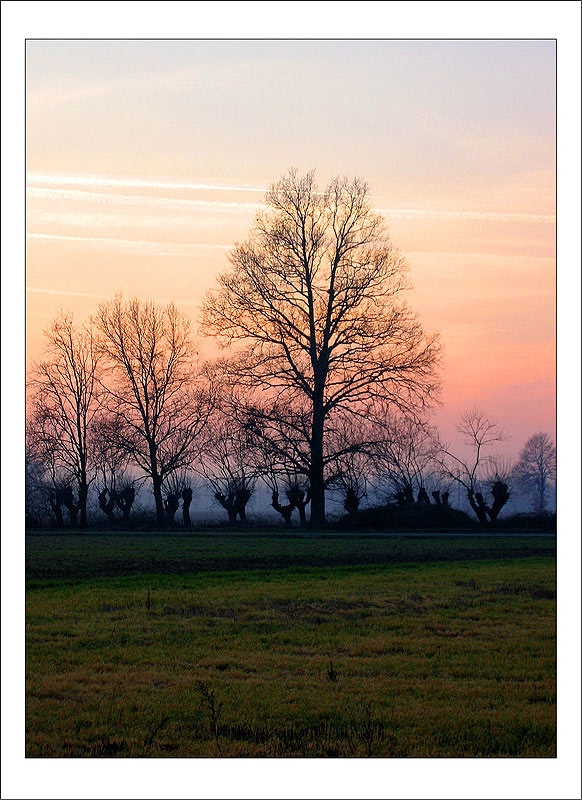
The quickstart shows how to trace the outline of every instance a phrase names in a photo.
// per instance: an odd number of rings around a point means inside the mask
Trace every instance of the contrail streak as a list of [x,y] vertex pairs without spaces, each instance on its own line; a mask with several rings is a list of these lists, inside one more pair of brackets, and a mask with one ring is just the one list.
[[178,243],[110,238],[88,237],[41,233],[27,233],[27,238],[42,240],[51,240],[83,243],[113,247],[128,251],[154,253],[158,255],[187,255],[192,249],[201,248],[227,251],[232,245],[197,243]]
[[205,211],[218,212],[241,212],[249,213],[257,210],[261,204],[246,202],[229,202],[209,200],[194,200],[188,199],[159,197],[151,195],[131,195],[86,191],[74,189],[64,189],[48,188],[32,186],[27,191],[29,197],[42,200],[55,200],[79,202],[86,202],[107,205],[117,205],[144,206],[150,208],[159,208],[171,210]]
[[[102,300],[110,300],[113,295],[103,295],[81,292],[71,291],[59,289],[50,289],[35,287],[26,287],[27,293],[44,294],[54,296],[65,296],[86,298]],[[169,300],[156,297],[156,302],[163,304],[173,303],[179,305],[190,307],[198,307],[199,303],[177,300]]]
[[30,185],[93,186],[119,188],[148,188],[178,190],[209,190],[239,192],[250,192],[263,193],[267,191],[266,187],[255,187],[235,185],[214,184],[193,180],[187,180],[181,181],[173,179],[149,178],[117,178],[105,176],[85,175],[58,175],[36,172],[32,172],[27,174],[27,181]]
[[478,220],[487,220],[503,222],[519,222],[550,223],[556,220],[555,215],[536,214],[516,212],[507,212],[460,210],[404,209],[387,209],[381,208],[377,211],[385,216],[395,218],[418,219],[448,219],[473,221]]
[[[177,198],[166,198],[147,195],[118,195],[110,193],[91,191],[92,187],[103,189],[132,188],[174,190],[211,190],[229,192],[245,192],[264,193],[267,188],[220,184],[214,184],[196,181],[182,181],[151,178],[115,178],[103,176],[79,175],[53,175],[45,173],[28,173],[28,189],[30,196],[40,199],[58,199],[108,203],[117,203],[160,207],[170,209],[211,210],[219,212],[254,211],[262,204],[196,200]],[[389,218],[416,219],[446,219],[464,221],[487,220],[501,222],[554,223],[556,219],[555,215],[518,212],[467,210],[450,210],[415,208],[377,208],[378,211]],[[82,186],[85,190],[45,188],[56,186]]]

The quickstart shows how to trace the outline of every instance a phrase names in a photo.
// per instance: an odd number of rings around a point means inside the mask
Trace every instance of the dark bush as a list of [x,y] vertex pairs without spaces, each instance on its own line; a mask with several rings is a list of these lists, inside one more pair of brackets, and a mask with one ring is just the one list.
[[337,528],[344,530],[358,530],[367,529],[383,531],[417,529],[475,529],[479,527],[475,520],[466,513],[444,505],[438,505],[416,504],[403,507],[392,503],[382,506],[365,509],[350,514],[346,514],[337,521]]
[[556,513],[517,513],[512,515],[498,520],[497,527],[501,529],[534,531],[545,532],[556,532]]

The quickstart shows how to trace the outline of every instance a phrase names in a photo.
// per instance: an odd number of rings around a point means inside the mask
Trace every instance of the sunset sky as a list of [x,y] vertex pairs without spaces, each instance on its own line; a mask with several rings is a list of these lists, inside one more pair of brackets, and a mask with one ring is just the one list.
[[508,446],[514,453],[534,431],[555,432],[555,47],[554,41],[101,41],[28,41],[27,52],[27,363],[39,357],[43,329],[60,308],[73,310],[80,322],[114,293],[175,302],[194,319],[203,295],[226,264],[231,244],[245,238],[266,188],[292,165],[303,171],[315,168],[322,184],[337,173],[367,178],[375,205],[387,218],[395,245],[408,256],[414,288],[407,296],[428,331],[440,331],[445,348],[443,406],[436,416],[446,438],[453,436],[455,418],[469,406],[478,405],[504,425],[513,438]]

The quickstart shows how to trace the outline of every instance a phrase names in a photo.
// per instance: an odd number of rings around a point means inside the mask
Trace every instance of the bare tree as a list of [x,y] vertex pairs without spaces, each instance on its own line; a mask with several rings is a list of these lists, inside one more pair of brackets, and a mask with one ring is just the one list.
[[157,523],[164,524],[163,481],[172,473],[189,466],[197,454],[211,407],[210,396],[195,368],[195,354],[189,333],[190,323],[172,304],[161,306],[153,302],[143,302],[136,299],[125,302],[118,296],[113,301],[100,305],[97,317],[97,326],[100,332],[100,349],[105,360],[104,405],[108,413],[117,419],[119,427],[119,446],[129,454],[143,473],[151,479],[156,508]]
[[[288,406],[278,403],[262,403],[234,405],[244,427],[253,438],[255,458],[259,472],[268,478],[267,483],[276,495],[273,507],[285,517],[297,508],[302,528],[307,526],[306,508],[312,497],[310,481],[311,451],[310,441],[311,421],[309,410],[297,402]],[[361,462],[359,466],[363,468],[364,452],[370,445],[369,436],[370,430],[363,417],[335,409],[327,418],[326,435],[323,452],[324,486],[346,490],[349,470],[352,483],[355,476],[354,468],[357,460]],[[279,485],[283,485],[285,496],[289,499],[290,507],[281,505],[279,499]],[[357,489],[358,501],[363,495]]]
[[308,484],[310,472],[310,416],[308,411],[298,403],[288,405],[267,400],[250,402],[235,397],[230,407],[237,422],[251,446],[250,451],[257,473],[277,477],[285,484],[289,486],[293,481]]
[[[398,413],[391,413],[382,403],[376,414],[375,424],[378,428],[377,440],[373,446],[373,458],[377,482],[382,487],[387,483],[391,496],[402,506],[408,506],[412,504],[431,504],[427,488],[435,466],[440,447],[437,430],[425,420],[417,417],[411,417]],[[435,502],[441,503],[441,497],[439,492],[438,499],[433,495]]]
[[360,451],[355,450],[344,454],[336,461],[337,473],[333,483],[341,490],[343,498],[343,506],[347,513],[352,514],[358,511],[361,500],[366,497],[370,462],[368,455]]
[[[492,500],[489,506],[485,505],[484,509],[491,523],[495,525],[500,512],[509,501],[512,493],[511,489],[514,472],[514,468],[510,460],[498,458],[492,458],[486,477],[485,483],[491,494]],[[483,501],[479,498],[477,498],[479,505],[483,507]]]
[[253,458],[251,442],[248,431],[242,428],[232,416],[225,416],[223,407],[221,417],[215,417],[209,427],[207,439],[201,461],[201,470],[217,501],[227,512],[230,522],[235,522],[238,516],[242,522],[246,522],[246,507],[253,493],[257,476]]
[[548,434],[542,432],[533,435],[526,443],[521,452],[515,468],[515,477],[519,482],[535,499],[535,509],[537,513],[544,513],[547,505],[547,494],[556,477],[556,449]]
[[296,507],[293,497],[293,493],[289,492],[290,495],[288,504],[282,504],[280,500],[279,477],[279,473],[273,470],[264,470],[262,476],[265,483],[271,490],[271,496],[272,500],[271,504],[274,510],[282,516],[286,526],[291,528],[292,524],[292,514]]
[[[44,359],[35,365],[31,387],[33,392],[32,411],[38,444],[50,466],[56,487],[60,484],[61,500],[69,510],[72,525],[76,523],[77,512],[80,516],[80,528],[87,528],[87,499],[89,486],[93,479],[91,459],[91,429],[98,406],[96,400],[98,359],[92,327],[75,328],[71,314],[61,313],[45,332],[47,340]],[[73,496],[73,483],[77,491],[76,502]]]
[[197,482],[195,477],[188,469],[183,469],[178,472],[174,472],[167,476],[164,482],[163,488],[165,497],[164,502],[164,508],[173,525],[175,521],[175,515],[179,508],[180,500],[182,501],[182,513],[183,525],[187,528],[191,526],[190,511],[190,507],[193,496],[193,490]]
[[130,464],[130,455],[121,445],[123,430],[122,420],[118,416],[101,413],[96,417],[93,428],[93,443],[94,457],[97,474],[98,503],[101,509],[112,523],[115,519],[115,508],[121,509],[124,522],[129,522],[129,514],[135,498],[134,482],[129,474]]
[[311,501],[311,488],[308,482],[295,475],[289,477],[285,493],[292,507],[297,508],[299,516],[299,523],[302,528],[307,527],[306,507]]
[[[449,447],[443,446],[439,460],[444,473],[451,479],[465,488],[469,503],[481,524],[486,524],[488,520],[494,523],[500,511],[510,498],[509,488],[504,478],[495,467],[495,460],[487,451],[492,445],[505,441],[508,437],[502,429],[481,410],[474,408],[464,412],[456,429],[462,435],[464,445],[469,449],[470,457],[464,458],[451,452]],[[493,496],[493,503],[488,506],[483,495],[483,488],[488,484]]]
[[[35,438],[34,431],[30,418],[26,426],[25,475],[25,517],[27,526],[41,527],[52,510],[50,499],[56,488],[52,480],[48,466],[43,460]],[[60,523],[55,514],[55,522]],[[61,518],[60,525],[64,524]]]
[[243,346],[229,362],[230,375],[239,383],[251,389],[270,390],[275,401],[288,405],[299,399],[309,409],[309,480],[312,492],[311,525],[318,526],[325,522],[324,446],[328,416],[337,408],[353,409],[379,393],[403,408],[425,404],[438,389],[434,374],[439,352],[437,337],[426,337],[414,314],[397,297],[407,286],[404,279],[405,261],[392,246],[384,220],[372,211],[365,181],[335,178],[323,193],[317,190],[313,172],[301,178],[293,169],[266,194],[267,212],[258,214],[249,240],[235,247],[230,256],[232,268],[219,276],[219,288],[208,295],[203,308],[204,331],[226,345],[238,342]]

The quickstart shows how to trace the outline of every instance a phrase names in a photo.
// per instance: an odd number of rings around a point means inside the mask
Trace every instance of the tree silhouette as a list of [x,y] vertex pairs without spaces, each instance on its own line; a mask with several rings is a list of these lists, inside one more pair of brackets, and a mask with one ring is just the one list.
[[290,496],[288,496],[289,503],[283,505],[280,501],[280,491],[276,472],[267,470],[263,472],[263,479],[266,484],[271,490],[271,505],[275,511],[281,515],[287,527],[292,527],[292,514],[296,507],[293,497],[293,492],[289,492]]
[[[490,520],[494,525],[500,511],[510,498],[508,482],[509,469],[500,468],[492,457],[485,452],[494,444],[504,441],[508,438],[502,429],[481,410],[474,408],[463,413],[456,430],[462,435],[465,446],[470,449],[471,457],[465,459],[452,453],[448,447],[443,446],[440,454],[437,458],[445,475],[465,488],[470,506],[481,524],[486,524]],[[487,505],[482,489],[483,485],[489,485],[493,498],[491,505]],[[483,474],[484,470],[489,472],[488,476]]]
[[234,523],[238,516],[242,522],[246,522],[246,507],[253,493],[256,480],[256,468],[253,456],[253,447],[249,433],[240,426],[235,418],[228,414],[224,403],[219,409],[220,416],[215,415],[209,424],[207,439],[201,459],[201,470],[218,503],[227,511],[229,522]]
[[162,491],[164,479],[176,471],[189,466],[197,454],[211,407],[210,395],[194,365],[195,352],[189,334],[189,322],[172,304],[161,306],[155,303],[136,300],[125,302],[118,297],[99,307],[96,323],[101,336],[99,343],[104,362],[103,403],[108,414],[117,420],[119,446],[129,454],[141,470],[151,479],[156,508],[157,523],[163,525],[165,512]]
[[195,476],[187,469],[178,470],[173,472],[164,479],[163,489],[164,495],[164,506],[166,513],[173,525],[175,522],[175,516],[182,500],[182,518],[184,527],[188,528],[191,524],[190,513],[190,507],[193,496],[193,489],[196,484]]
[[546,509],[547,491],[555,480],[556,472],[556,449],[547,433],[537,433],[528,440],[521,452],[515,468],[515,476],[524,488],[535,497],[535,510],[539,513],[544,513]]
[[134,503],[136,495],[136,491],[133,482],[125,480],[115,491],[114,495],[116,504],[122,513],[122,521],[127,525],[130,521],[130,517],[131,509]]
[[356,450],[343,455],[338,461],[338,469],[334,484],[341,490],[343,499],[343,506],[346,512],[350,514],[357,512],[361,501],[366,495],[370,462],[368,455]]
[[135,490],[129,474],[130,462],[130,455],[121,445],[120,441],[123,431],[122,421],[120,417],[106,414],[101,411],[94,421],[93,430],[93,449],[95,465],[97,473],[98,502],[101,509],[111,523],[115,520],[115,509],[119,508],[122,512],[124,522],[129,522],[129,513],[135,497]]
[[[87,528],[87,499],[89,486],[94,477],[91,460],[92,426],[97,410],[97,381],[98,357],[95,339],[91,325],[78,329],[74,327],[72,314],[61,313],[45,331],[46,343],[44,359],[35,365],[31,383],[33,424],[38,448],[42,452],[44,461],[50,463],[56,490],[50,502],[59,523],[62,519],[60,506],[65,505],[69,512],[71,525],[75,524],[78,513],[80,528]],[[77,491],[77,500],[73,495],[73,483]]]
[[190,511],[190,507],[192,500],[193,496],[193,492],[192,488],[188,486],[182,490],[181,497],[183,502],[182,507],[183,523],[185,527],[189,528],[191,525]]
[[266,193],[267,212],[259,213],[248,241],[235,247],[230,256],[232,268],[219,276],[219,288],[208,295],[203,308],[204,331],[226,345],[238,342],[243,346],[227,363],[232,379],[249,388],[268,389],[286,404],[298,398],[306,399],[310,415],[310,450],[311,522],[315,527],[325,522],[324,440],[327,419],[334,408],[355,408],[379,393],[402,408],[425,404],[437,388],[434,371],[439,351],[437,337],[426,338],[414,314],[396,297],[406,286],[403,276],[405,261],[392,247],[383,218],[372,212],[365,181],[335,178],[322,193],[317,188],[313,172],[301,177],[293,169]]
[[[372,445],[372,457],[376,472],[376,479],[381,490],[387,485],[389,494],[401,506],[409,506],[415,503],[425,505],[430,503],[426,486],[428,478],[434,470],[440,446],[436,429],[425,420],[397,413],[391,413],[382,403],[376,412],[373,426],[377,428],[376,442]],[[437,492],[439,499],[435,498],[435,502],[441,503],[440,493]]]

